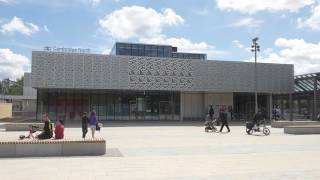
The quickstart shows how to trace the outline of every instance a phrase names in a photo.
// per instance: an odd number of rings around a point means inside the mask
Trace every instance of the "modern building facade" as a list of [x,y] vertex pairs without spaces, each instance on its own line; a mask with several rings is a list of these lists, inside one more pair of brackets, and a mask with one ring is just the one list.
[[[254,112],[254,94],[255,90],[254,63],[244,62],[190,59],[166,57],[156,57],[121,55],[111,55],[38,51],[32,51],[32,86],[37,89],[37,118],[40,119],[42,114],[48,112],[52,119],[79,120],[83,112],[96,110],[99,120],[194,120],[203,119],[208,110],[209,105],[214,105],[216,115],[221,106],[226,107],[236,115],[248,114]],[[257,68],[257,90],[259,94],[259,108],[269,114],[272,106],[272,95],[292,93],[294,88],[293,65],[281,64],[272,64],[258,63]]]

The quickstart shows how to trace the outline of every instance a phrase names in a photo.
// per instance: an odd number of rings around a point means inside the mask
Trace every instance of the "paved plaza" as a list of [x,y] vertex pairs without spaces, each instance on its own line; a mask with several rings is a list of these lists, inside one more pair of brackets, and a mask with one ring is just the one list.
[[[119,122],[107,124],[97,136],[107,139],[107,154],[103,156],[67,157],[16,158],[0,158],[0,180],[32,179],[43,180],[49,179],[56,180],[74,179],[81,180],[100,179],[176,179],[272,179],[320,179],[320,135],[288,135],[283,133],[283,129],[272,128],[270,136],[257,135],[246,135],[244,126],[235,125],[231,126],[231,133],[205,133],[201,123],[187,122],[145,122],[127,123]],[[66,137],[81,137],[81,129],[73,125],[65,130]],[[14,139],[25,132],[7,132],[0,130],[0,139]]]

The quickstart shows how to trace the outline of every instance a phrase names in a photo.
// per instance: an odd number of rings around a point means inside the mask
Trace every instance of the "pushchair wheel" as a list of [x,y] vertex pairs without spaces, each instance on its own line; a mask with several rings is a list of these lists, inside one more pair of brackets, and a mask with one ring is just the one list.
[[270,132],[269,128],[265,128],[264,127],[263,132],[265,135],[269,135],[270,133]]
[[253,132],[253,130],[251,129],[246,129],[246,133],[249,135],[251,135]]

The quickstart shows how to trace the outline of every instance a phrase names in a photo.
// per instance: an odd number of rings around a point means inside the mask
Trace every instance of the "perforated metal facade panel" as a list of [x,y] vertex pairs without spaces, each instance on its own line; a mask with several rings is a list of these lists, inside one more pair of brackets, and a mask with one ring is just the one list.
[[[195,60],[148,57],[126,56],[116,56],[93,54],[60,53],[54,52],[34,51],[32,54],[32,83],[34,88],[52,88],[93,89],[114,89],[137,90],[161,90],[213,92],[254,92],[254,64],[245,62],[221,61],[215,61],[207,60],[203,61]],[[288,93],[293,92],[293,86],[294,82],[293,75],[293,65],[277,64],[263,64],[259,63],[257,67],[258,75],[258,91],[269,93]]]

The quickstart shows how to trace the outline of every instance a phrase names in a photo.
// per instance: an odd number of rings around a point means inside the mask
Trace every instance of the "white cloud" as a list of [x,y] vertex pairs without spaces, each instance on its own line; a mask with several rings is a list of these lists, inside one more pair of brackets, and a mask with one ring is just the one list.
[[267,55],[273,53],[274,52],[273,48],[265,48],[267,49],[263,50],[263,53]]
[[[125,40],[132,39],[136,40],[141,43],[162,44],[177,46],[179,52],[185,52],[206,53],[208,56],[208,58],[213,58],[226,52],[218,50],[212,45],[208,44],[205,42],[199,42],[195,43],[188,39],[181,37],[167,37],[163,32],[164,27],[169,26],[176,26],[184,23],[184,19],[179,15],[175,13],[172,9],[163,9],[162,12],[158,12],[151,8],[146,8],[138,6],[132,6],[128,7],[125,7],[119,10],[117,10],[106,16],[98,22],[105,32],[115,39]],[[109,50],[107,49],[105,53]]]
[[311,28],[313,30],[320,30],[320,5],[319,5],[315,7],[314,7],[312,11],[312,15],[308,18],[304,20],[305,19],[299,18],[298,17],[297,24],[298,28],[302,28],[307,27]]
[[50,31],[46,25],[45,26],[44,24],[43,29],[45,32],[50,32]]
[[[320,62],[319,64],[320,54],[320,42],[316,43],[310,43],[306,42],[302,39],[292,39],[278,38],[275,42],[275,46],[280,49],[278,52],[270,51],[265,56],[259,57],[258,62],[273,63],[294,64],[295,70],[296,75],[309,73],[314,72],[319,72],[320,68]],[[253,62],[253,59],[249,60]]]
[[315,3],[315,0],[216,0],[218,8],[224,10],[229,10],[238,11],[242,13],[247,13],[251,14],[260,11],[282,11],[297,12],[302,8],[306,6],[311,5]]
[[[89,3],[93,5],[97,5],[103,1],[104,0],[88,0]],[[119,2],[121,0],[112,0],[115,2]]]
[[205,7],[205,8],[197,10],[194,10],[193,12],[198,15],[202,16],[206,16],[209,12],[207,7]]
[[103,54],[110,54],[111,50],[110,48],[107,48],[103,50],[102,53]]
[[89,2],[91,2],[93,4],[97,4],[101,2],[101,0],[89,0]]
[[237,40],[233,40],[232,43],[234,43],[238,48],[243,49],[244,47],[244,46],[241,42]]
[[182,52],[201,53],[206,53],[208,57],[208,59],[213,59],[217,57],[215,56],[219,56],[226,53],[225,51],[217,50],[215,46],[208,44],[205,42],[201,42],[195,43],[189,40],[190,39],[180,38],[167,38],[164,36],[160,36],[158,37],[143,39],[138,40],[142,43],[161,44],[171,45],[174,46],[178,47],[178,52]]
[[256,19],[249,17],[251,18],[244,18],[240,20],[239,21],[232,24],[232,26],[237,27],[241,27],[256,28],[261,26],[264,22],[263,20],[256,20]]
[[0,49],[0,79],[9,78],[13,80],[14,80],[17,78],[22,76],[26,71],[30,72],[30,62],[27,57],[24,56],[19,54],[16,54],[9,49]]
[[4,3],[9,4],[14,2],[16,0],[0,0],[0,3]]
[[164,26],[171,26],[178,25],[184,23],[184,19],[180,16],[176,14],[173,10],[168,8],[164,10],[160,13],[151,8],[147,8],[139,6],[132,6],[128,7],[123,7],[122,9],[114,11],[110,14],[99,20],[99,23],[102,29],[114,38],[118,39],[141,38],[152,37],[157,36],[161,34]]
[[251,52],[251,47],[247,47],[244,45],[238,40],[233,40],[232,43],[236,45],[234,46],[236,46],[240,49],[245,50],[247,52]]
[[12,20],[6,24],[2,25],[0,31],[4,34],[11,34],[17,32],[25,35],[30,36],[34,33],[40,31],[40,28],[36,25],[32,23],[25,22],[24,23],[22,19],[15,16],[14,16]]

